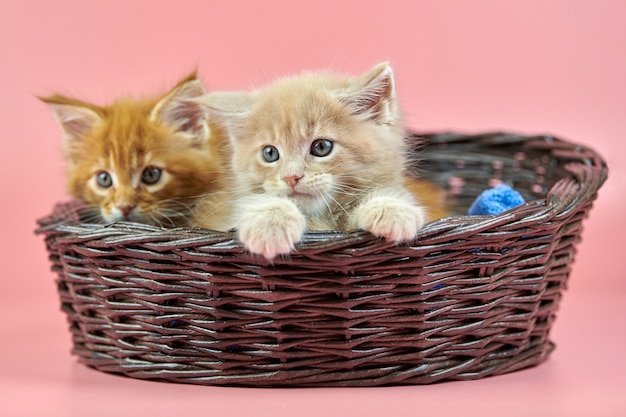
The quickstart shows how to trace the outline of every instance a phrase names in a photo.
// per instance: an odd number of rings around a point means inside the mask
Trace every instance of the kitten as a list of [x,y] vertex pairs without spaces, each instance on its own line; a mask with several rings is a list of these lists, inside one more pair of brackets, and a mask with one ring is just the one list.
[[189,100],[207,94],[204,86],[194,73],[181,80],[169,93],[157,98],[122,99],[104,107],[58,95],[41,98],[52,110],[63,132],[63,149],[68,165],[68,186],[71,196],[84,202],[90,210],[92,220],[110,222],[125,220],[164,226],[186,225],[193,203],[197,198],[221,187],[220,136],[216,130],[209,128],[206,109]]
[[[425,221],[425,212],[404,184],[407,154],[404,132],[401,126],[392,70],[388,63],[381,63],[357,79],[318,73],[308,73],[280,80],[261,90],[247,94],[210,94],[201,99],[215,119],[223,123],[230,133],[232,144],[232,168],[237,196],[232,212],[227,193],[210,196],[199,205],[195,218],[198,225],[215,229],[237,228],[239,238],[248,250],[270,259],[291,252],[306,230],[343,230],[364,229],[379,237],[398,243],[412,240]],[[227,207],[218,214],[220,207]]]

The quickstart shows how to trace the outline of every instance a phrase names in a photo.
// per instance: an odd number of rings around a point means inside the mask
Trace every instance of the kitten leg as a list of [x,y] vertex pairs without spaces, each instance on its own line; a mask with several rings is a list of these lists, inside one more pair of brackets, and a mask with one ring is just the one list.
[[352,227],[364,229],[378,237],[382,237],[392,242],[398,243],[413,240],[418,230],[425,224],[425,210],[404,190],[379,190],[369,194],[355,210],[352,219]]
[[240,202],[237,226],[240,240],[251,253],[260,254],[269,260],[281,254],[286,254],[292,251],[296,243],[300,241],[306,228],[306,219],[293,202],[288,199],[261,194],[247,197]]

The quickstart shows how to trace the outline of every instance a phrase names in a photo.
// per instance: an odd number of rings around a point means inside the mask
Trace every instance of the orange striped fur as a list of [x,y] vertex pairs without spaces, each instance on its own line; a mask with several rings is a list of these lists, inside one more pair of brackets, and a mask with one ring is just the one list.
[[154,98],[125,98],[103,107],[71,98],[55,95],[41,99],[50,106],[63,132],[63,146],[68,165],[68,188],[71,196],[85,202],[93,216],[90,220],[110,222],[120,220],[128,220],[164,226],[184,225],[197,198],[222,188],[224,170],[220,157],[222,136],[215,127],[208,126],[207,112],[192,100],[206,94],[205,88],[194,73],[183,79],[167,94]]

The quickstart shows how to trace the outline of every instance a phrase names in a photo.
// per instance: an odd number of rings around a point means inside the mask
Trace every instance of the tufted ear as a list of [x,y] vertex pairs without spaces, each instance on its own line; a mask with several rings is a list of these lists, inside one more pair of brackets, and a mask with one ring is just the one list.
[[208,140],[209,136],[209,129],[207,124],[208,116],[207,110],[196,101],[193,100],[208,94],[201,80],[197,79],[196,74],[192,74],[183,80],[157,103],[152,110],[150,116],[150,121],[157,121],[168,125],[172,127],[177,131],[185,134],[191,141],[193,146],[200,146]]
[[216,123],[227,129],[232,139],[236,139],[242,136],[242,130],[247,118],[250,114],[254,106],[256,94],[252,92],[214,92],[208,94],[197,100],[208,112],[212,123]]
[[381,124],[388,124],[392,125],[397,123],[399,118],[395,88],[393,71],[389,64],[385,62],[375,66],[361,77],[357,78],[347,90],[342,91],[339,95],[339,100],[347,106],[353,115],[363,117]]
[[65,152],[68,153],[80,146],[85,136],[97,125],[102,122],[102,117],[99,108],[93,105],[59,95],[54,95],[49,97],[39,97],[39,99],[46,103],[52,111],[63,133],[63,144]]

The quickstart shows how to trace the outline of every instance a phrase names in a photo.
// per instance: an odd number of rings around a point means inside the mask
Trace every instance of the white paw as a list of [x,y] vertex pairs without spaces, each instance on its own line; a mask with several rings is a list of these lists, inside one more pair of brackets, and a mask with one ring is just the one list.
[[371,198],[358,207],[355,214],[355,219],[359,228],[367,230],[377,237],[382,237],[389,241],[397,243],[413,240],[417,232],[425,224],[425,214],[423,209],[419,206],[406,201],[381,196]]
[[273,259],[278,255],[290,253],[294,247],[301,239],[306,227],[306,219],[290,200],[278,198],[269,197],[265,200],[257,199],[247,207],[242,208],[238,223],[239,238],[244,245],[251,253],[260,254],[269,260]]

